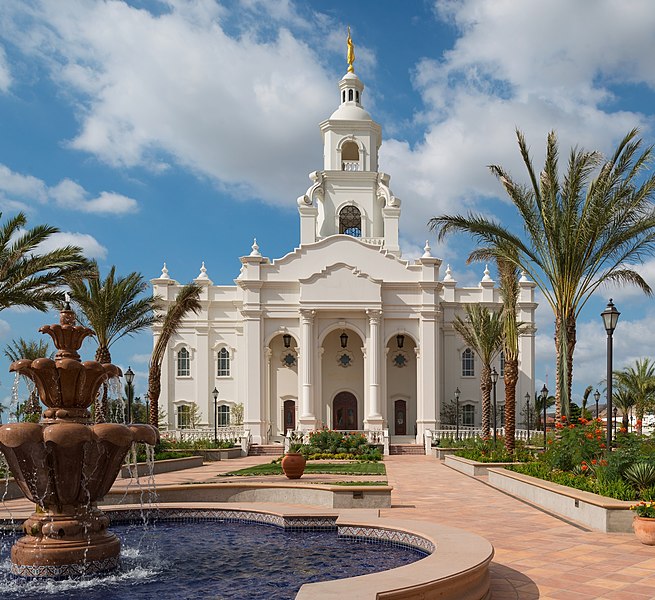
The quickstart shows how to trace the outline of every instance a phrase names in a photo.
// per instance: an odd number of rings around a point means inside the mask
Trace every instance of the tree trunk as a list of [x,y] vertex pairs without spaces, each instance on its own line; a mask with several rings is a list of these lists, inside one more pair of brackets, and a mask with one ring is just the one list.
[[570,416],[570,405],[572,389],[573,359],[574,351],[577,339],[576,323],[574,315],[570,315],[567,319],[567,355],[566,359],[567,363],[567,375],[566,400],[564,407],[563,405],[564,413],[568,416]]
[[563,374],[561,367],[562,361],[562,346],[561,342],[562,334],[562,321],[558,314],[555,321],[555,335],[556,357],[556,369],[555,402],[555,418],[556,422],[560,422],[561,412],[561,393]]
[[148,381],[148,396],[150,404],[149,417],[149,424],[156,428],[159,426],[159,410],[158,401],[161,389],[161,385],[160,381],[161,377],[161,367],[158,365],[151,365],[150,367]]
[[490,422],[491,400],[491,390],[492,386],[490,374],[490,368],[488,364],[483,364],[482,368],[480,384],[482,403],[482,437],[487,440],[490,436]]
[[507,360],[506,357],[504,374],[505,392],[505,448],[510,453],[514,452],[515,446],[516,405],[516,387],[518,380],[518,359]]
[[[107,422],[108,414],[108,387],[106,383],[102,387],[102,394],[95,400],[94,411],[94,419],[95,423],[103,423]],[[111,364],[111,357],[110,352],[107,346],[101,345],[96,349],[95,360],[102,364]]]

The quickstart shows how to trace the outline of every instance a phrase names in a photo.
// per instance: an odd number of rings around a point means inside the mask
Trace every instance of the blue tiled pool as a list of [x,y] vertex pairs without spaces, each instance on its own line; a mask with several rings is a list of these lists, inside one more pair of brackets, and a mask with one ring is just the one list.
[[219,600],[274,600],[293,599],[302,584],[367,574],[409,564],[425,556],[421,551],[385,543],[339,538],[335,530],[290,531],[275,526],[227,521],[208,521],[197,523],[160,522],[147,527],[132,525],[112,526],[112,531],[122,539],[122,569],[109,575],[91,577],[79,580],[26,580],[10,575],[9,551],[14,538],[6,533],[0,540],[0,586],[2,600],[120,600],[185,600],[196,599]]

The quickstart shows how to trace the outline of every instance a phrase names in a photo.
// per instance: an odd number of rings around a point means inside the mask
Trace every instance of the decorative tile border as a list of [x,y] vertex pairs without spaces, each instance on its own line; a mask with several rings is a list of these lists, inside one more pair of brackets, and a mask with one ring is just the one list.
[[283,516],[267,513],[241,510],[219,509],[190,509],[160,508],[141,511],[137,509],[125,510],[108,510],[104,511],[114,524],[129,523],[137,523],[153,521],[176,521],[183,522],[218,521],[229,521],[264,524],[291,530],[302,530],[329,529],[336,530],[336,516],[323,516],[319,517],[303,516]]
[[420,536],[402,531],[382,528],[359,526],[338,526],[338,534],[340,537],[357,539],[365,539],[387,544],[420,551],[426,554],[432,554],[436,549],[434,544],[428,540]]
[[35,577],[60,578],[77,577],[90,574],[111,571],[117,569],[120,565],[120,561],[119,557],[111,557],[106,559],[95,561],[89,561],[83,564],[57,565],[59,566],[48,565],[44,566],[32,565],[17,565],[12,563],[11,568],[11,573],[17,576],[35,578]]

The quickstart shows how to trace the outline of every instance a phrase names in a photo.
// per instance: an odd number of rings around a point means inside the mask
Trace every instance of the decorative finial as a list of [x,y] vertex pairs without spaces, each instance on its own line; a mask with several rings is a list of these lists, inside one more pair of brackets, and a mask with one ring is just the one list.
[[529,282],[529,279],[527,278],[527,274],[525,270],[522,270],[521,272],[521,276],[519,280],[520,283],[524,283]]
[[347,71],[354,74],[354,69],[353,64],[355,60],[354,45],[352,41],[350,31],[350,27],[348,27],[347,50],[347,57],[348,67]]
[[170,279],[169,273],[165,262],[164,261],[160,279]]
[[482,282],[493,282],[493,280],[490,276],[490,272],[488,268],[488,265],[485,265],[484,275],[482,279]]
[[196,279],[201,280],[205,280],[209,279],[207,273],[207,269],[206,269],[204,261],[203,261],[201,266],[200,273]]
[[426,242],[424,249],[424,253],[422,257],[423,258],[430,258],[432,257],[431,252],[431,248],[427,239]]
[[443,281],[448,281],[446,282],[454,281],[453,277],[452,276],[452,272],[449,264],[448,264],[446,269],[445,276]]
[[255,257],[261,257],[261,253],[260,253],[258,244],[257,243],[256,238],[254,238],[254,242],[252,246],[252,252],[251,250],[250,256]]

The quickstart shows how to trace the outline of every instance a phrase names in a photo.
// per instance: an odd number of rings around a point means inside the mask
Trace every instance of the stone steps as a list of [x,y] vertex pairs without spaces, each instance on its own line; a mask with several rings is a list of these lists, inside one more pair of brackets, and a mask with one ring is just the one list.
[[419,444],[391,444],[389,447],[389,451],[390,455],[424,455],[425,451],[424,446]]
[[248,456],[281,456],[284,452],[284,446],[281,444],[266,445],[252,444],[249,449]]

